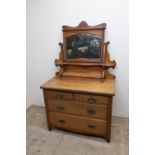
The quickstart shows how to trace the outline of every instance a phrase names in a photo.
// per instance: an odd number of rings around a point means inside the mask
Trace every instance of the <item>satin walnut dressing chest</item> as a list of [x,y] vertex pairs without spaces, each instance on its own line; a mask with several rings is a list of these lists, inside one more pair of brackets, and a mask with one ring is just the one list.
[[108,49],[109,42],[104,42],[104,35],[106,27],[105,23],[94,26],[89,26],[86,22],[82,21],[77,27],[65,26],[62,27],[63,35],[63,43],[59,43],[61,51],[60,50],[59,59],[55,59],[55,65],[59,66],[59,70],[54,77],[41,86],[43,90],[46,112],[48,127],[50,131],[53,128],[64,129],[70,131],[78,133],[90,135],[101,136],[105,138],[110,143],[111,127],[112,103],[112,99],[115,94],[115,76],[109,73],[107,69],[116,67],[116,62],[110,60]]

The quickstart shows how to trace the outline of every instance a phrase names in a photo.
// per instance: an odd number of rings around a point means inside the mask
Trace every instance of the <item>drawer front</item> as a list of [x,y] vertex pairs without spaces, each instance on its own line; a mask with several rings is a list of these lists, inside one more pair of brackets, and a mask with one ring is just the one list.
[[65,92],[57,91],[47,90],[44,92],[47,98],[51,98],[60,99],[66,99],[73,100],[74,96],[73,97],[73,93]]
[[106,135],[106,133],[107,123],[105,121],[97,119],[90,119],[90,118],[74,116],[60,113],[52,112],[49,113],[50,117],[50,122],[53,127],[61,128],[71,130],[77,132],[85,133],[89,134],[100,135]]
[[83,104],[75,102],[68,100],[60,100],[52,99],[48,99],[48,109],[52,111],[68,113],[70,114],[81,115],[89,117],[99,118],[105,120],[107,120],[107,105],[101,105],[91,104],[93,105],[89,104]]
[[112,102],[112,97],[104,96],[91,95],[81,94],[75,94],[75,100],[88,103],[91,104],[107,104]]

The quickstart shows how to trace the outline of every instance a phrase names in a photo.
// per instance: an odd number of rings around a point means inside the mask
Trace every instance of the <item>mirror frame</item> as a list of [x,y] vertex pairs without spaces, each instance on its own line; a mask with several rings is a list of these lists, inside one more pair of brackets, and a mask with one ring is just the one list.
[[[64,50],[63,54],[64,62],[94,62],[103,63],[104,59],[103,61],[104,53],[104,30],[106,29],[106,25],[105,23],[98,25],[94,26],[90,26],[84,21],[82,21],[77,27],[63,26],[63,52]],[[97,37],[101,38],[101,55],[99,59],[93,58],[68,58],[66,57],[67,53],[67,44],[66,39],[71,36],[75,35],[79,35],[77,34],[88,34],[93,35]]]

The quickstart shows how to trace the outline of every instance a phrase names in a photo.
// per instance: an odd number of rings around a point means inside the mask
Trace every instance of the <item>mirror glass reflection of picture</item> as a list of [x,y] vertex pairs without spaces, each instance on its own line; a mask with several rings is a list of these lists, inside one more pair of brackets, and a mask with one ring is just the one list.
[[66,38],[67,52],[67,58],[82,58],[95,59],[99,59],[101,56],[101,43],[102,39],[99,37],[94,35],[86,34],[76,34],[78,35],[68,36],[70,37]]

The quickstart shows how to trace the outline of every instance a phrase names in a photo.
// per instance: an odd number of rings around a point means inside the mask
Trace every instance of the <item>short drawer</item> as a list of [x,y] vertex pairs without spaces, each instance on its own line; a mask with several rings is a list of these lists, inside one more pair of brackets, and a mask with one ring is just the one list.
[[47,90],[44,91],[44,92],[46,96],[46,97],[50,98],[63,99],[67,99],[72,100],[73,98],[73,93],[59,91]]
[[112,102],[112,97],[104,96],[91,95],[83,94],[75,94],[75,100],[82,102],[86,102],[90,104],[107,104]]
[[52,111],[68,113],[70,114],[81,115],[89,117],[99,118],[102,119],[107,120],[107,109],[108,111],[107,105],[102,105],[98,104],[100,105],[94,104],[84,104],[79,102],[67,100],[60,100],[52,99],[48,99],[47,104],[48,102],[47,106],[48,104],[48,109]]
[[106,135],[107,124],[108,123],[102,120],[96,119],[90,119],[90,118],[74,116],[60,113],[52,112],[49,113],[50,117],[50,122],[53,127],[61,128],[71,130],[76,132],[87,133],[97,135]]

